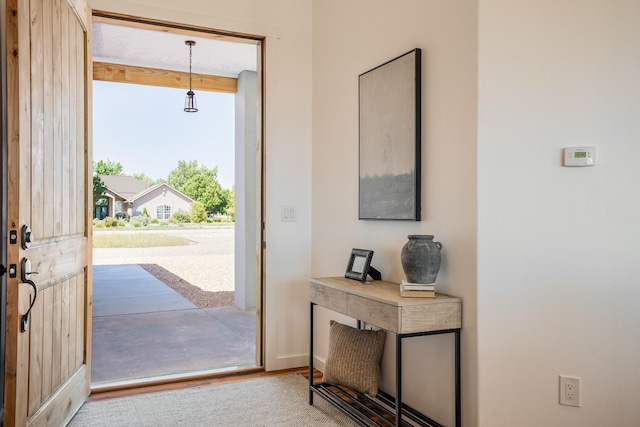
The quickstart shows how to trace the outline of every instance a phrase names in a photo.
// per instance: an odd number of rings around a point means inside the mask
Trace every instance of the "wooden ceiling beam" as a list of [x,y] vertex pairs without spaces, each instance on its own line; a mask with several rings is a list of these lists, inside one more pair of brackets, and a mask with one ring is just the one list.
[[[189,90],[189,73],[176,71],[134,66],[125,65],[101,62],[93,62],[93,80],[166,87]],[[192,73],[192,90],[207,91],[227,93],[236,93],[237,89],[237,79],[235,78]]]

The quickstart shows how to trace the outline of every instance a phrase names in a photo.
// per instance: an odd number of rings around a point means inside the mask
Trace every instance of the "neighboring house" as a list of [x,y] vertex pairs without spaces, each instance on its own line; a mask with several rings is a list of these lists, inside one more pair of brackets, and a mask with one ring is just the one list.
[[103,198],[107,201],[105,205],[97,204],[94,211],[94,218],[103,219],[107,217],[115,217],[116,213],[125,212],[131,217],[142,215],[145,207],[149,216],[162,220],[170,219],[171,215],[179,210],[189,212],[191,204],[194,200],[165,183],[150,186],[146,183],[131,176],[121,176],[99,175],[107,190]]
[[131,176],[98,175],[107,189],[102,199],[106,200],[106,206],[99,203],[95,206],[94,218],[103,219],[106,217],[115,217],[115,214],[121,212],[127,212],[126,201],[149,188],[148,184]]
[[127,212],[132,216],[136,216],[141,215],[145,208],[150,217],[162,220],[166,220],[170,218],[172,214],[180,210],[190,212],[191,203],[195,201],[166,183],[162,183],[146,189],[128,200],[128,208]]

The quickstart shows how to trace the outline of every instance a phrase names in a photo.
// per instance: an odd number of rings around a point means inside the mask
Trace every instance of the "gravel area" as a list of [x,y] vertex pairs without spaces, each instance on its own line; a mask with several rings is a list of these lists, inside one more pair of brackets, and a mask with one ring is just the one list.
[[234,283],[234,227],[205,227],[201,228],[169,229],[147,230],[107,231],[95,230],[94,234],[105,233],[160,233],[182,237],[190,241],[190,245],[182,246],[143,248],[93,248],[93,265],[137,264],[199,307],[203,308],[229,306],[233,305]]

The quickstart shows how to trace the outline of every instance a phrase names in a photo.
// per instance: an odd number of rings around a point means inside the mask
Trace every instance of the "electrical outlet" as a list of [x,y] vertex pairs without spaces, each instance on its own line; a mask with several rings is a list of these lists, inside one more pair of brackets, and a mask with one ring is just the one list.
[[560,375],[560,404],[564,405],[580,407],[580,377],[574,377],[564,376]]

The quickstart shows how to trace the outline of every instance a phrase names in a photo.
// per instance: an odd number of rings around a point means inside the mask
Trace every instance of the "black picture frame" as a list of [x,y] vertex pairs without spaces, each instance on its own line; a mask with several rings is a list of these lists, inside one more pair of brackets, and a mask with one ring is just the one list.
[[369,273],[370,265],[374,253],[372,250],[356,249],[352,249],[345,273],[345,277],[363,282],[365,282]]
[[359,220],[403,220],[420,221],[421,207],[421,49],[416,48],[364,73],[359,76]]

